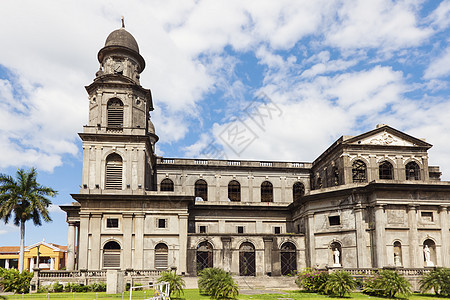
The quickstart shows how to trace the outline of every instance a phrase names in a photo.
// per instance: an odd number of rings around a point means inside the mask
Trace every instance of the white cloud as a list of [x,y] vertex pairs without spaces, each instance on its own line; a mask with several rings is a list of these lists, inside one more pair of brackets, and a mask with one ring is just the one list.
[[359,0],[355,1],[344,1],[337,13],[338,21],[331,24],[329,31],[325,33],[327,43],[333,46],[346,49],[371,48],[376,48],[383,52],[398,49],[404,47],[416,46],[432,34],[432,30],[425,28],[419,28],[417,23],[416,12],[417,7],[414,2],[406,1],[398,1],[382,0],[372,1]]
[[443,52],[441,56],[433,60],[425,71],[424,76],[424,78],[429,79],[437,78],[446,76],[450,74],[450,47]]
[[430,22],[440,30],[442,30],[446,28],[450,25],[450,1],[448,0],[443,0],[439,5],[433,12],[429,15],[428,20]]

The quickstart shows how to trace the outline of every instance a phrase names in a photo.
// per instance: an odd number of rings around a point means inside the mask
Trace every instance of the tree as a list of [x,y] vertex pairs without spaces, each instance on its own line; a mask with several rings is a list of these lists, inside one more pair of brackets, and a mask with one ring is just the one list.
[[20,226],[20,243],[19,266],[19,271],[23,271],[24,263],[24,248],[25,226],[25,221],[32,220],[34,224],[38,226],[42,225],[41,218],[46,222],[52,221],[49,215],[48,208],[51,202],[46,196],[56,197],[57,192],[51,188],[42,186],[36,181],[37,173],[36,169],[32,168],[28,172],[22,169],[17,170],[16,179],[6,174],[0,174],[0,219],[4,220],[6,225],[14,214],[13,221],[16,226]]
[[420,290],[424,293],[432,289],[434,290],[435,294],[443,296],[450,296],[450,269],[446,268],[436,268],[436,269],[423,276],[419,283],[420,285]]
[[182,292],[184,295],[185,282],[181,275],[177,275],[175,271],[165,271],[167,272],[162,272],[161,276],[158,278],[157,282],[167,282],[170,284],[169,289],[169,296],[173,296],[172,295],[173,292],[178,298]]
[[324,291],[326,294],[338,296],[342,298],[348,293],[352,292],[356,287],[356,283],[349,273],[345,271],[336,271],[329,275],[325,285]]

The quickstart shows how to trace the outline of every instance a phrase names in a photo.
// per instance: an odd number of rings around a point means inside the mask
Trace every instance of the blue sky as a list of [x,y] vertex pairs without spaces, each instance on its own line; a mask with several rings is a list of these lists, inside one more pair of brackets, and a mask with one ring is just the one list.
[[[26,245],[42,240],[62,244],[67,244],[67,228],[64,215],[56,205],[71,203],[70,193],[78,193],[81,182],[81,144],[77,134],[88,121],[88,97],[83,87],[91,83],[99,66],[96,57],[108,34],[120,26],[120,16],[125,15],[126,29],[134,35],[148,66],[141,75],[141,85],[152,90],[155,108],[152,119],[160,139],[157,145],[157,153],[166,157],[209,157],[211,146],[220,151],[220,156],[235,159],[312,161],[341,135],[355,135],[374,128],[378,123],[384,123],[417,137],[424,138],[435,146],[429,151],[431,165],[440,165],[444,180],[450,180],[450,103],[449,99],[450,53],[449,39],[450,1],[331,1],[122,1],[0,1],[1,18],[0,79],[0,172],[12,174],[19,168],[38,167],[40,182],[59,190],[52,209],[52,223],[37,227],[27,224]],[[252,135],[237,148],[226,138],[236,122],[246,125]],[[19,230],[14,226],[1,223],[0,228],[0,245],[19,245]],[[248,111],[255,103],[273,108],[271,117],[258,124]]]

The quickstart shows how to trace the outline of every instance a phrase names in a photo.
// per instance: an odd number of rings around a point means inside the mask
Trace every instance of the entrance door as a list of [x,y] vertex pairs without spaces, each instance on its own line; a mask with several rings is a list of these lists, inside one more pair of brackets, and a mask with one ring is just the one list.
[[255,259],[255,250],[254,246],[250,243],[249,242],[245,242],[240,246],[239,253],[239,262],[240,276],[255,276],[256,274]]

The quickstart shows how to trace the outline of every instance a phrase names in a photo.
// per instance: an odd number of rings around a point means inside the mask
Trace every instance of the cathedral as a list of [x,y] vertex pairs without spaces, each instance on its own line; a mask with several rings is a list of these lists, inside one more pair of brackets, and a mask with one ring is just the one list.
[[80,134],[83,146],[83,167],[80,193],[71,195],[76,202],[60,207],[67,213],[68,237],[67,270],[91,270],[156,271],[171,269],[182,275],[195,276],[202,268],[217,267],[239,276],[275,276],[286,275],[306,267],[356,269],[390,267],[403,268],[450,267],[449,211],[450,197],[450,182],[441,182],[439,166],[428,166],[428,151],[433,145],[382,123],[369,132],[354,136],[342,136],[312,162],[274,161],[167,158],[156,155],[155,146],[159,139],[150,118],[153,107],[151,91],[140,85],[140,77],[145,68],[145,61],[133,36],[123,27],[110,33],[98,55],[100,67],[93,82],[86,87],[89,101],[89,121]]

